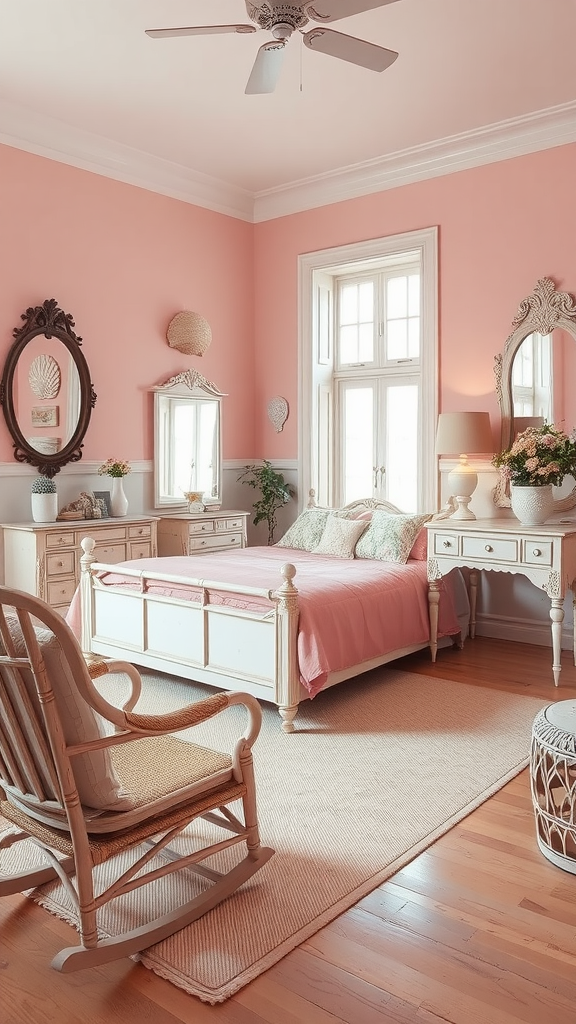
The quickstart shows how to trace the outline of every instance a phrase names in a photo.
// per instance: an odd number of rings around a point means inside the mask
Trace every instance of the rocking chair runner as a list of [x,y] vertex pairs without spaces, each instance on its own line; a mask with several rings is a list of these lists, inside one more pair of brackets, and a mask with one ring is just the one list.
[[[32,596],[0,586],[0,811],[15,827],[0,839],[0,852],[25,839],[32,840],[46,863],[23,873],[3,874],[0,863],[0,896],[24,891],[59,877],[74,900],[79,920],[80,944],[61,950],[51,963],[55,969],[66,972],[103,963],[132,954],[162,940],[212,909],[263,866],[275,851],[260,845],[251,749],[261,726],[261,709],[256,699],[244,693],[218,693],[174,712],[159,715],[137,714],[134,709],[143,685],[136,667],[120,661],[86,663],[75,637],[63,619],[44,602]],[[183,867],[200,876],[202,891],[195,886],[189,902],[113,938],[98,938],[97,913],[107,902]],[[172,735],[215,716],[233,704],[245,705],[249,723],[230,753],[222,753],[181,740]],[[137,858],[103,892],[96,893],[93,876],[95,867],[127,849],[137,850]],[[91,681],[104,673],[125,673],[131,684],[130,697],[120,709],[108,703]],[[223,874],[201,862],[240,842],[246,845],[245,857]],[[196,818],[225,830],[227,838],[198,845],[197,829],[191,828],[174,851],[171,845]],[[115,732],[107,735],[101,719],[113,725]],[[243,813],[229,807],[241,800]]]

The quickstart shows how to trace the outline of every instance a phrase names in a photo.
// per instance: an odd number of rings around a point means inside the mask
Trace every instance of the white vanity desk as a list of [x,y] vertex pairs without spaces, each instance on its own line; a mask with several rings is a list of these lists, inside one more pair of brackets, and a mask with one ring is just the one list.
[[[548,522],[542,526],[526,527],[514,519],[458,520],[449,519],[426,524],[428,532],[428,573],[431,634],[430,644],[433,662],[437,651],[439,584],[442,577],[455,567],[470,569],[470,635],[474,638],[478,571],[489,570],[523,575],[535,586],[545,591],[550,600],[554,684],[558,686],[561,667],[561,630],[564,617],[563,604],[567,589],[573,591],[576,578],[576,522]],[[576,664],[576,640],[574,654]]]

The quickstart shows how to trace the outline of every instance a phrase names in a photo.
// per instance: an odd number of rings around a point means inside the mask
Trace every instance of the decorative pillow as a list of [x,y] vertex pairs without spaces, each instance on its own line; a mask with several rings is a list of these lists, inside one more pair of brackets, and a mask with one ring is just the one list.
[[302,512],[275,546],[304,550],[310,552],[314,550],[320,541],[328,518],[331,515],[346,519],[346,514],[337,511],[324,508],[309,508]]
[[[56,636],[47,628],[36,627],[35,631],[48,676],[55,695],[56,706],[60,716],[65,739],[68,744],[79,743],[103,737],[106,733],[104,723],[96,713],[82,698],[78,692],[66,658]],[[99,809],[128,810],[133,806],[133,802],[122,788],[113,768],[108,750],[103,749],[81,754],[71,759],[80,800],[84,806]],[[7,614],[6,619],[18,656],[27,656],[17,616]],[[37,703],[36,688],[31,671],[25,669],[22,674],[26,688],[32,700]],[[39,708],[38,717],[44,730],[44,724]],[[4,649],[0,639],[0,651]]]
[[425,527],[422,527],[417,535],[409,555],[409,559],[418,560],[427,560],[427,554],[428,532]]
[[334,515],[329,515],[319,544],[313,549],[315,553],[325,554],[343,558],[354,558],[354,551],[356,543],[368,525],[367,521],[350,520]]
[[432,518],[430,514],[418,515],[391,515],[386,512],[375,510],[368,528],[358,541],[355,553],[357,558],[369,558],[395,562],[403,564],[407,562],[412,546],[423,524]]

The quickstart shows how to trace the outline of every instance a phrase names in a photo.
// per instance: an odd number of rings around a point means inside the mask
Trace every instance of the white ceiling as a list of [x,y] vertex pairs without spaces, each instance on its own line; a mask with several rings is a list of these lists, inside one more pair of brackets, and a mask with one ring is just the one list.
[[0,0],[0,141],[256,220],[286,210],[314,205],[407,180],[576,139],[576,0],[405,0],[337,22],[332,27],[400,52],[398,60],[381,75],[305,48],[298,32],[290,39],[279,84],[272,95],[247,96],[243,91],[258,47],[271,36],[267,33],[203,36],[152,40],[143,33],[146,28],[203,24],[248,22],[244,0]]

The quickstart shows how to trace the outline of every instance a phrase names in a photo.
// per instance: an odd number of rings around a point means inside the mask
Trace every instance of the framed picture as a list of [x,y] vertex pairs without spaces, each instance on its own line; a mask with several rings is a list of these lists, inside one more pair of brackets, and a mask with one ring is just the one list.
[[58,406],[42,406],[38,407],[32,407],[31,412],[31,420],[32,426],[38,427],[42,426],[51,427],[55,427],[59,425],[59,410]]
[[111,496],[110,491],[94,491],[94,498],[99,499],[104,502],[103,518],[111,517]]

